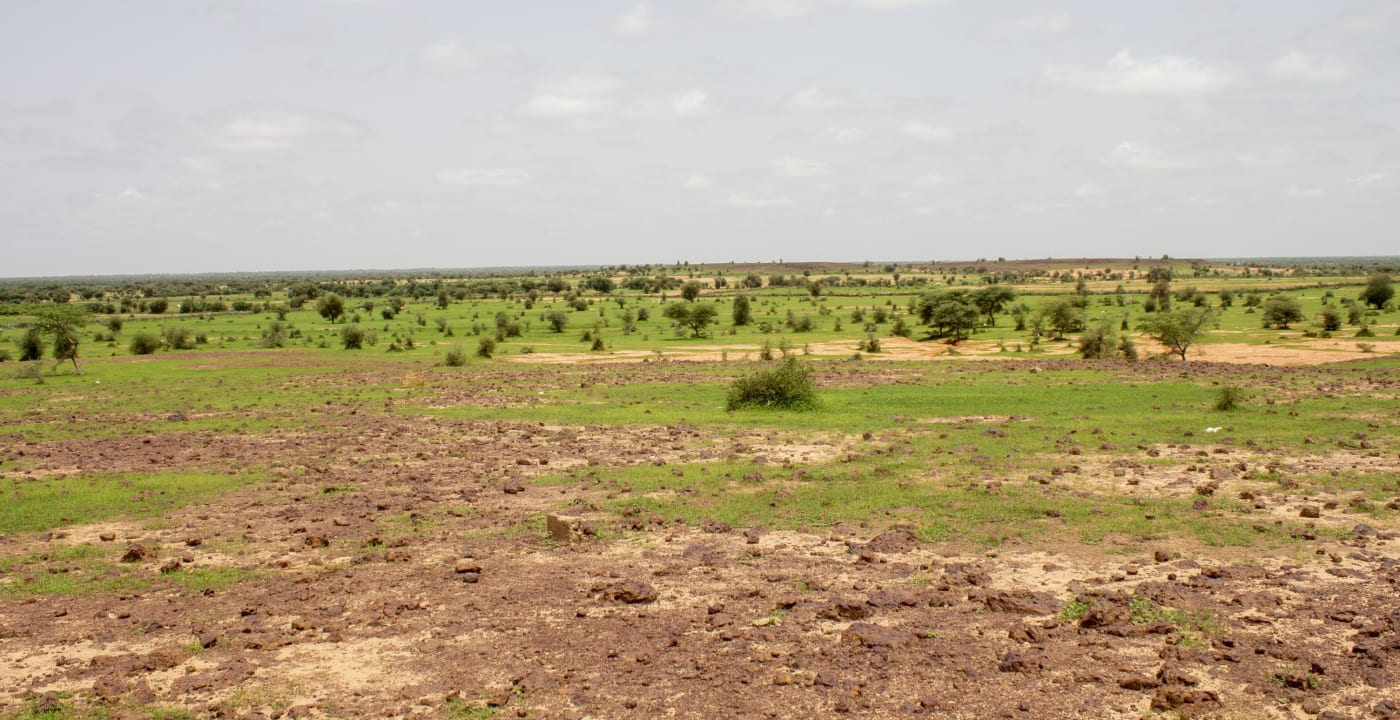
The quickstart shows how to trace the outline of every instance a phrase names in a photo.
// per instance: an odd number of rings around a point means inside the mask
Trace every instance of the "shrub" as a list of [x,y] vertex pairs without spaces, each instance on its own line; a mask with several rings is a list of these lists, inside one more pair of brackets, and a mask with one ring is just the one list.
[[167,348],[177,350],[185,350],[194,349],[196,342],[195,336],[185,327],[178,325],[173,325],[164,329],[164,343]]
[[1246,397],[1244,391],[1238,387],[1228,386],[1222,386],[1217,392],[1213,406],[1216,411],[1230,411],[1235,409],[1242,404]]
[[466,365],[467,357],[461,345],[457,345],[447,352],[444,361],[445,365],[451,367],[460,367]]
[[601,351],[605,350],[605,345],[603,339],[600,334],[594,336],[591,346],[591,351]]
[[476,355],[481,358],[490,359],[496,350],[496,343],[494,339],[490,337],[482,337],[479,341]]
[[114,335],[122,330],[124,322],[120,316],[113,316],[107,320],[106,324],[111,333]]
[[1321,312],[1322,327],[1324,331],[1338,331],[1342,326],[1342,317],[1340,312],[1334,308],[1328,307]]
[[42,359],[44,350],[43,337],[41,331],[37,328],[30,328],[17,342],[19,353],[19,361],[25,362]]
[[260,347],[267,348],[279,348],[284,347],[288,338],[286,325],[279,321],[274,321],[264,330],[258,343]]
[[146,355],[154,353],[162,347],[162,340],[158,337],[152,334],[146,333],[139,333],[131,341],[129,345],[129,350],[132,355]]
[[4,348],[0,348],[0,363],[8,362],[12,360],[12,356],[9,350]]
[[868,353],[880,353],[881,347],[879,338],[872,334],[868,334],[865,340],[858,345],[858,350]]
[[352,323],[343,328],[341,334],[341,338],[344,349],[362,349],[367,334],[361,325]]
[[748,408],[773,408],[802,410],[816,408],[815,390],[810,370],[799,362],[796,357],[788,357],[779,367],[762,370],[748,377],[736,379],[731,386],[727,397],[726,406],[729,410]]

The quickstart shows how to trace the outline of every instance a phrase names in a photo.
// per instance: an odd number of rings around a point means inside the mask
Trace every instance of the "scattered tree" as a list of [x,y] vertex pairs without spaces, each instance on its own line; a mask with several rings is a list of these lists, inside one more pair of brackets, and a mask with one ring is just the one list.
[[750,324],[753,318],[751,303],[747,295],[740,294],[734,298],[732,312],[733,322],[735,326],[744,326]]
[[695,337],[701,337],[704,333],[706,327],[713,323],[717,315],[717,311],[713,304],[706,303],[673,303],[667,306],[664,311],[664,316],[674,322],[679,326],[690,329]]
[[700,296],[702,289],[701,283],[697,281],[688,281],[681,288],[681,297],[688,302],[695,302]]
[[967,291],[955,290],[925,294],[919,298],[915,307],[915,312],[923,323],[933,328],[935,337],[951,337],[956,340],[965,339],[977,325],[982,315],[978,308],[969,299]]
[[345,308],[344,300],[338,293],[329,293],[322,296],[317,300],[316,309],[321,316],[334,324],[340,318],[344,316]]
[[549,324],[553,332],[558,333],[562,333],[567,326],[568,322],[568,316],[563,310],[553,310],[546,314],[546,320]]
[[1303,317],[1300,303],[1294,298],[1284,295],[1275,295],[1266,300],[1263,307],[1262,320],[1264,327],[1274,326],[1280,329],[1287,329],[1291,323],[1301,321]]
[[1360,293],[1360,299],[1365,303],[1379,310],[1394,297],[1395,293],[1390,276],[1382,274],[1370,276],[1366,288]]
[[1187,353],[1189,349],[1208,328],[1215,317],[1213,310],[1209,308],[1189,308],[1161,313],[1140,322],[1139,327],[1151,337],[1166,346],[1169,352],[1180,357],[1183,362],[1187,360]]
[[1007,305],[1015,299],[1016,295],[1014,289],[1006,286],[994,284],[980,289],[972,293],[971,301],[987,319],[987,326],[996,327],[996,314],[1002,312]]

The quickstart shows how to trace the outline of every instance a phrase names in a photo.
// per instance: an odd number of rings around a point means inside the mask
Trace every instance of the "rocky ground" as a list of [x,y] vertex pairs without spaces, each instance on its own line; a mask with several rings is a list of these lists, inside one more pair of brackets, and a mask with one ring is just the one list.
[[[34,475],[126,470],[268,468],[268,480],[171,513],[161,520],[78,525],[0,540],[0,557],[14,559],[0,587],[83,570],[62,551],[89,542],[117,574],[151,581],[132,590],[56,596],[0,592],[0,713],[104,708],[108,717],[500,717],[556,718],[1069,717],[1400,717],[1400,535],[1396,523],[1319,505],[1315,523],[1347,525],[1348,535],[1304,531],[1290,550],[1269,558],[1238,550],[1184,553],[1169,542],[1125,555],[1087,546],[974,548],[921,542],[904,525],[838,526],[814,533],[690,523],[642,513],[620,518],[599,511],[600,486],[538,484],[532,479],[562,467],[698,461],[712,441],[690,427],[552,427],[539,424],[367,415],[349,416],[342,429],[250,435],[179,432],[96,440],[17,443],[8,451]],[[195,570],[227,571],[240,581],[201,588],[161,581]],[[1084,461],[1085,472],[1119,482],[1112,465]],[[1373,472],[1395,473],[1397,460],[1379,458]],[[546,515],[569,514],[552,536]]]

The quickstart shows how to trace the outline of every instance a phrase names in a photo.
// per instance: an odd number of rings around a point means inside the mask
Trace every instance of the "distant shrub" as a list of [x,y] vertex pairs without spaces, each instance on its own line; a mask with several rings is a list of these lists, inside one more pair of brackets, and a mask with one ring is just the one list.
[[129,350],[132,355],[147,355],[157,352],[162,346],[162,340],[158,337],[152,334],[146,333],[141,333],[133,337],[129,345]]
[[12,356],[9,350],[4,348],[0,348],[0,363],[8,362],[12,360]]
[[183,326],[179,325],[173,325],[164,329],[164,343],[167,348],[175,350],[189,350],[194,348],[196,344],[196,336]]
[[287,329],[285,325],[278,321],[274,321],[264,330],[258,343],[260,347],[267,348],[279,348],[284,347],[288,338]]
[[462,347],[458,345],[449,350],[446,354],[444,361],[445,365],[452,367],[460,367],[465,365],[468,357]]
[[44,351],[43,335],[38,328],[30,328],[17,342],[20,362],[25,362],[42,359]]
[[881,346],[879,338],[872,334],[868,334],[865,340],[859,344],[858,349],[863,352],[870,353],[877,353],[881,352]]
[[749,408],[774,408],[800,410],[813,409],[816,405],[815,389],[810,370],[799,362],[796,357],[789,357],[778,367],[759,371],[751,376],[737,379],[731,384],[725,407],[730,410]]
[[1217,392],[1213,406],[1216,411],[1230,411],[1235,409],[1241,405],[1244,401],[1246,396],[1243,390],[1237,387],[1229,386],[1222,386]]
[[476,355],[483,358],[490,359],[496,350],[496,341],[490,337],[482,337],[479,341]]
[[124,323],[122,318],[118,316],[114,316],[107,319],[106,324],[111,333],[114,335],[122,330]]
[[602,351],[606,349],[603,338],[600,333],[594,336],[590,349],[592,351]]

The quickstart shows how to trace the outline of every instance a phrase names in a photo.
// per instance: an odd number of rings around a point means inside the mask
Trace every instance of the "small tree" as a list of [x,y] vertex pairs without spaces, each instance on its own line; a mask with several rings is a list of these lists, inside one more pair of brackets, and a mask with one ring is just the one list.
[[700,282],[696,281],[688,281],[681,288],[681,297],[688,302],[695,302],[701,294],[702,286]]
[[1366,288],[1360,293],[1360,299],[1365,303],[1377,309],[1381,309],[1389,301],[1393,298],[1395,293],[1390,277],[1383,274],[1379,274],[1369,277]]
[[742,326],[750,324],[753,318],[751,303],[747,295],[740,294],[734,299],[732,312],[733,322],[734,326]]
[[951,336],[955,340],[965,339],[972,330],[976,328],[982,314],[977,307],[970,301],[966,292],[958,290],[926,294],[920,297],[915,307],[915,312],[923,323],[933,328],[935,337]]
[[44,353],[42,332],[36,327],[32,327],[16,341],[20,361],[24,362],[42,359]]
[[455,346],[446,353],[444,361],[445,365],[449,367],[459,367],[465,365],[467,359],[466,354],[461,345]]
[[490,337],[483,337],[479,340],[476,355],[482,358],[491,359],[496,349],[496,343],[494,339]]
[[31,348],[26,347],[32,339],[31,334],[38,332],[37,338],[47,334],[53,337],[52,348],[55,361],[54,369],[65,360],[72,361],[76,374],[83,374],[78,362],[78,353],[81,329],[88,319],[88,314],[85,308],[68,305],[47,305],[40,308],[35,314],[36,322],[21,342],[21,350],[26,351]]
[[663,315],[681,327],[689,328],[695,338],[703,336],[706,328],[715,321],[717,310],[712,304],[704,303],[673,303],[665,308]]
[[1088,327],[1081,336],[1079,342],[1079,351],[1082,358],[1087,359],[1106,359],[1114,357],[1122,350],[1122,344],[1119,332],[1111,321],[1099,321]]
[[1215,316],[1211,308],[1187,308],[1179,310],[1159,313],[1140,322],[1139,327],[1151,337],[1167,347],[1169,352],[1178,356],[1185,362],[1188,350],[1208,328]]
[[546,314],[545,318],[554,333],[562,333],[567,326],[568,322],[568,314],[561,310],[552,310]]
[[987,326],[996,327],[996,314],[1002,312],[1005,307],[1016,298],[1015,291],[1010,287],[994,284],[980,289],[972,293],[971,300],[981,313],[987,317]]
[[334,323],[340,318],[344,316],[345,308],[344,299],[336,293],[329,293],[322,296],[317,300],[316,307],[318,313],[327,320]]
[[1263,327],[1275,326],[1280,329],[1287,329],[1291,323],[1301,321],[1303,317],[1300,303],[1294,298],[1283,295],[1276,295],[1271,297],[1264,303],[1262,317]]
[[1084,323],[1080,309],[1072,299],[1061,297],[1049,301],[1038,307],[1031,320],[1032,333],[1038,335],[1045,329],[1049,329],[1053,334],[1053,339],[1061,339],[1072,333],[1081,331],[1084,327]]
[[1171,301],[1171,290],[1170,285],[1173,278],[1172,269],[1168,266],[1158,266],[1150,269],[1147,275],[1147,280],[1153,284],[1148,296],[1154,301],[1157,312],[1165,312],[1170,309]]

